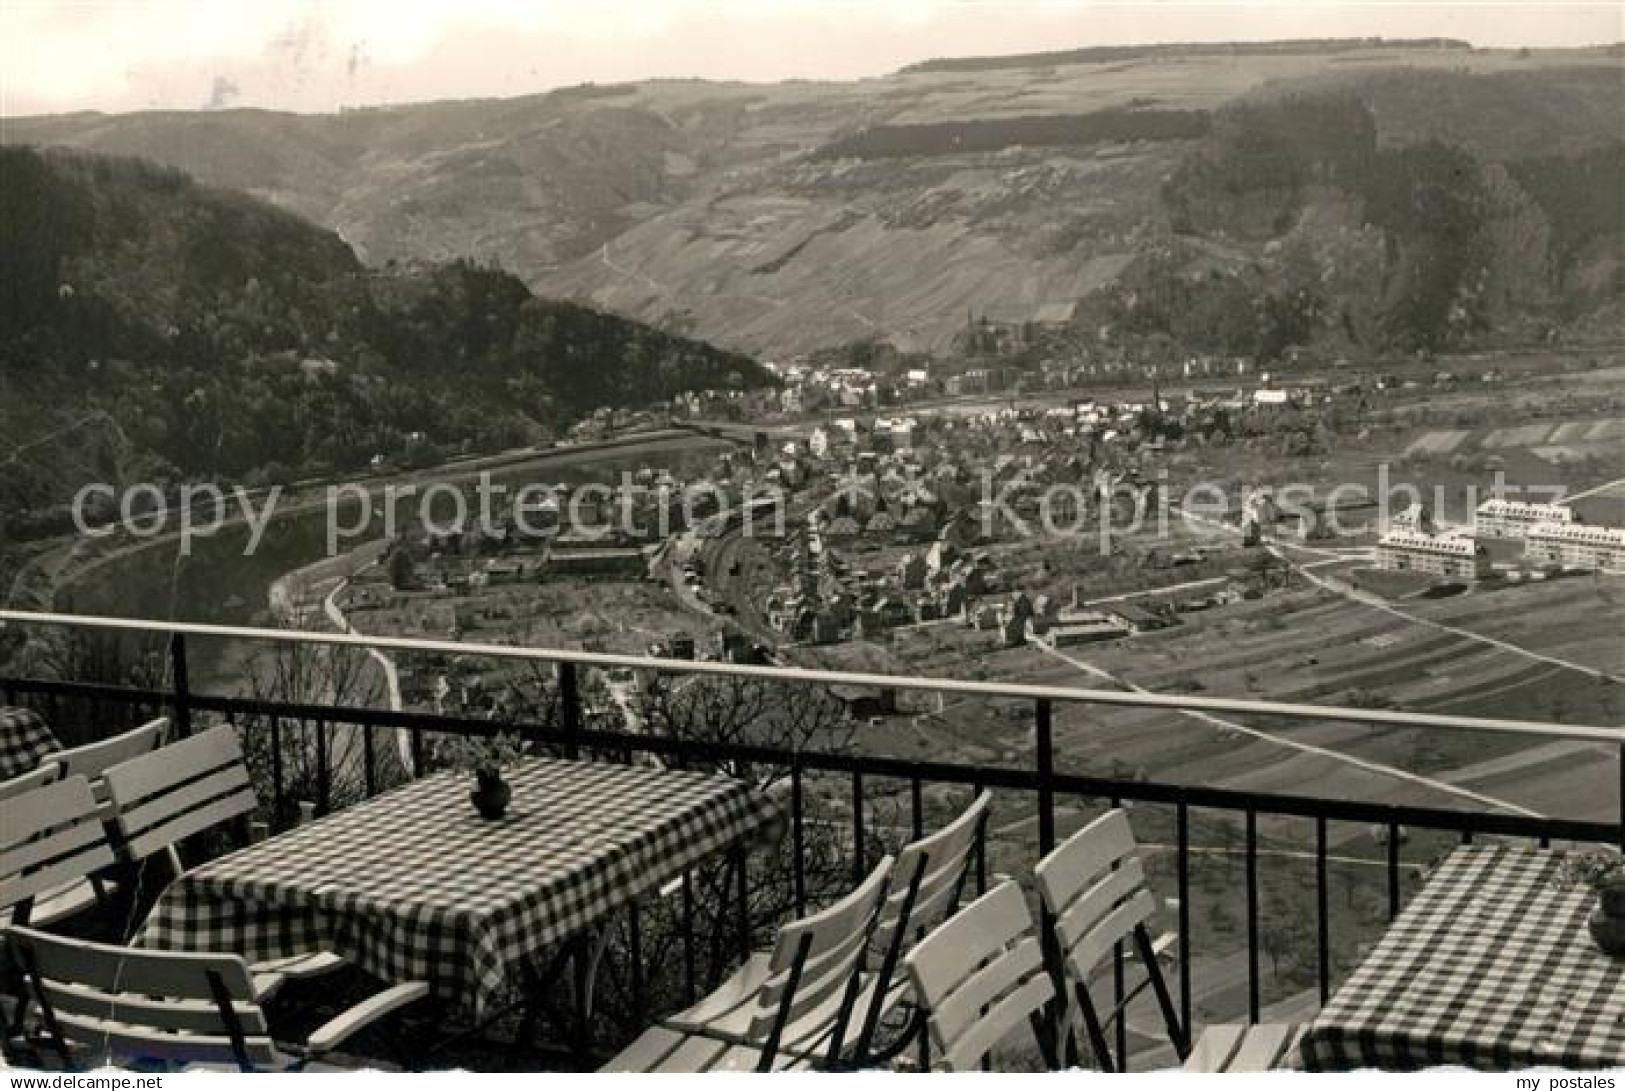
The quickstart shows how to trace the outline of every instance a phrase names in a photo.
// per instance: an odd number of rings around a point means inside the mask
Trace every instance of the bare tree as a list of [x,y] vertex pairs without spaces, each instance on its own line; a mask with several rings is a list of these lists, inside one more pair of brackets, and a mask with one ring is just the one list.
[[[407,775],[391,732],[378,728],[368,729],[359,725],[330,720],[259,716],[237,721],[245,756],[263,805],[273,810],[280,801],[281,811],[270,815],[273,826],[287,823],[292,817],[299,802],[308,801],[326,809],[337,809],[366,797],[369,779],[377,790],[400,782]],[[375,665],[361,649],[278,642],[250,660],[245,689],[248,697],[260,701],[337,707],[376,707],[379,695]]]
[[[162,640],[146,636],[71,629],[30,631],[14,642],[6,661],[7,672],[22,677],[158,690],[170,688],[169,663]],[[157,706],[91,696],[56,695],[36,701],[58,738],[66,745],[73,746],[106,738],[161,710]]]

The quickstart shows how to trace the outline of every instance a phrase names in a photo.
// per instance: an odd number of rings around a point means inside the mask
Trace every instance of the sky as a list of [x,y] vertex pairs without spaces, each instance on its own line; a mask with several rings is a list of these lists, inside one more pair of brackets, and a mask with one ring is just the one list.
[[1361,0],[1248,3],[1224,0],[685,0],[0,0],[0,114],[11,116],[92,109],[110,112],[250,106],[309,112],[356,106],[450,98],[514,96],[583,83],[669,77],[770,81],[791,78],[842,80],[880,75],[929,57],[986,55],[1122,43],[1365,36],[1462,38],[1481,46],[1562,47],[1625,40],[1625,5],[1616,0]]

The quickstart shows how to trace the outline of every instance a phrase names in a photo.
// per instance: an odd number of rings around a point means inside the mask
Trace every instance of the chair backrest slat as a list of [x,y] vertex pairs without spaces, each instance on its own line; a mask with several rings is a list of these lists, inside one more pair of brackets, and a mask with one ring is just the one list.
[[[92,1057],[98,1059],[145,1061],[158,1061],[171,1065],[242,1063],[230,1036],[171,1033],[163,1031],[145,1031],[126,1023],[75,1015],[64,1015],[58,1020],[65,1037],[91,1051]],[[268,1038],[256,1036],[245,1043],[247,1062],[256,1067],[273,1068],[278,1065],[278,1053]]]
[[88,780],[73,776],[0,801],[0,908],[10,908],[73,880],[84,877],[115,863]]
[[[220,1034],[222,1029],[220,1008],[215,1000],[184,1000],[171,997],[150,998],[142,994],[126,991],[113,994],[76,983],[47,980],[44,988],[57,1015],[75,1015],[133,1025],[161,1027],[170,1032],[178,1031],[203,1034]],[[252,1034],[268,1034],[268,1023],[262,1010],[255,1003],[234,1001],[233,1007],[243,1031]]]
[[[860,930],[818,956],[809,956],[804,962],[795,992],[784,1011],[787,1023],[793,1023],[835,997],[845,988],[868,940],[868,936]],[[763,990],[762,1011],[779,1010],[790,975],[780,975]]]
[[[930,931],[954,909],[981,828],[991,807],[992,794],[984,791],[952,823],[903,847],[898,853],[889,892],[876,927],[877,946],[890,943],[895,928],[902,925],[906,931],[902,941],[906,944]],[[901,919],[916,872],[921,876],[905,921]]]
[[71,820],[62,825],[55,826],[24,843],[0,852],[0,875],[11,876],[34,872],[69,857],[103,839],[103,832],[97,823]]
[[1147,884],[1142,863],[1135,857],[1136,843],[1126,813],[1114,808],[1056,847],[1035,869],[1040,893],[1049,912],[1057,919],[1056,934],[1075,979],[1086,983],[1104,957],[1158,911],[1160,903]]
[[234,728],[222,725],[109,768],[104,775],[107,791],[115,812],[117,828],[130,857],[141,859],[202,831],[254,812],[257,801]]
[[87,779],[80,777],[62,780],[0,802],[0,848],[8,848],[25,843],[45,831],[92,814],[96,807]]
[[[1126,901],[1134,901],[1137,895],[1148,894],[1143,868],[1138,860],[1126,860],[1116,871],[1108,871],[1079,896],[1057,917],[1056,930],[1063,945],[1070,947],[1080,942],[1092,932],[1102,927]],[[1141,900],[1149,904],[1145,916],[1121,923],[1127,928],[1151,915],[1156,909],[1155,898],[1148,897]],[[1112,937],[1112,943],[1121,938],[1124,933],[1120,932]]]
[[[100,944],[13,926],[4,933],[7,946],[35,990],[36,998],[64,1037],[92,1052],[123,1060],[147,1059],[175,1063],[220,1059],[268,1067],[278,1061],[263,1012],[254,999],[252,980],[243,959],[230,955],[152,951]],[[240,1054],[231,1039],[234,1029],[243,1035],[243,1050]]]
[[1152,917],[1157,912],[1158,906],[1155,896],[1145,889],[1139,889],[1125,902],[1113,910],[1094,927],[1087,930],[1076,941],[1063,944],[1074,978],[1080,981],[1088,981],[1120,942],[1130,938],[1136,927]]
[[1113,809],[1096,819],[1052,851],[1035,868],[1040,890],[1046,894],[1047,903],[1054,913],[1056,905],[1069,905],[1076,896],[1093,884],[1096,877],[1136,851],[1137,845],[1125,811]]
[[[842,899],[824,909],[782,927],[769,960],[770,971],[755,997],[750,1034],[754,1040],[765,1039],[776,1024],[793,1022],[851,986],[884,898],[893,861],[889,856],[881,860],[864,881]],[[802,965],[792,993],[791,981],[798,959]],[[806,1037],[809,1028],[798,1027],[798,1037]]]
[[238,795],[244,788],[252,790],[252,783],[245,765],[237,763],[218,770],[167,793],[153,797],[121,814],[120,818],[130,830],[151,830],[208,804]]
[[0,783],[0,802],[56,782],[63,777],[62,766],[52,758],[46,758],[36,769]]
[[906,955],[906,964],[936,1045],[948,1067],[964,1070],[976,1066],[989,1051],[1054,997],[1054,986],[1045,967],[1024,894],[1015,882],[1004,882],[948,920],[920,942]]
[[1054,996],[1053,984],[1040,966],[1038,970],[1023,977],[1016,988],[1004,996],[952,1045],[946,1048],[944,1058],[945,1066],[953,1070],[967,1070],[977,1065],[1024,1020],[1028,1020]]
[[939,1034],[945,1041],[956,1042],[981,1019],[987,1007],[1031,975],[1032,967],[1042,962],[1042,951],[1035,936],[1015,937],[1013,947],[966,978],[955,990],[933,1008]]
[[168,731],[169,719],[160,717],[128,731],[104,740],[57,752],[51,758],[63,766],[65,776],[82,775],[94,781],[113,766],[154,751],[160,746]]

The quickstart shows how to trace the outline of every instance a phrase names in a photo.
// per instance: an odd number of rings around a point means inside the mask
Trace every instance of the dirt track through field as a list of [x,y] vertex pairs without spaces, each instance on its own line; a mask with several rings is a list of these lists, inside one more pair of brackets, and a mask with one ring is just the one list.
[[[1470,800],[1481,805],[1530,817],[1541,817],[1539,813],[1514,803],[1457,786],[1438,779],[1301,741],[1286,739],[1266,731],[1200,711],[1188,710],[1178,714],[1230,731],[1235,731],[1269,744],[1324,758],[1372,773],[1415,784],[1424,788]],[[1102,668],[1035,641],[1033,646],[1048,655],[1071,665],[1097,678],[1139,693],[1153,692]]]

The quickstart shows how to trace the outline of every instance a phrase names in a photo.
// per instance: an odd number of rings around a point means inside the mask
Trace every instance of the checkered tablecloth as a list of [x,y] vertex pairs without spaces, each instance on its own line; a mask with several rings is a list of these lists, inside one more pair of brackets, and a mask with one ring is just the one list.
[[238,952],[253,961],[329,949],[385,981],[427,980],[437,995],[480,1017],[522,983],[522,968],[543,952],[759,828],[778,814],[778,801],[735,780],[711,775],[607,764],[533,758],[508,774],[514,793],[506,818],[492,822],[478,817],[468,799],[469,779],[444,773],[407,785],[195,869],[171,885],[160,898],[135,942],[145,947]]
[[0,782],[33,771],[44,757],[61,749],[60,744],[41,717],[28,708],[0,706]]
[[1586,889],[1564,890],[1557,881],[1560,855],[1504,846],[1463,847],[1452,853],[1310,1026],[1301,1044],[1303,1066],[1315,1070],[1342,1070],[1361,1067],[1408,1070],[1447,1064],[1499,1071],[1541,1065],[1589,1068],[1625,1065],[1625,962],[1609,958],[1594,946],[1585,923],[1596,897]]

